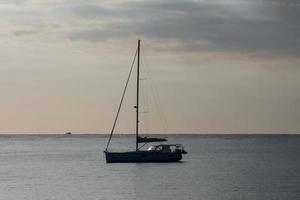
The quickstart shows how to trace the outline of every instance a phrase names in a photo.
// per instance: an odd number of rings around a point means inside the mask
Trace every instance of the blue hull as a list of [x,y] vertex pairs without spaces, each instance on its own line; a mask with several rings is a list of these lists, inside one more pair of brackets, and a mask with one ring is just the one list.
[[182,154],[174,152],[145,151],[141,151],[121,152],[110,152],[104,151],[107,163],[122,162],[177,162],[181,160],[182,158]]

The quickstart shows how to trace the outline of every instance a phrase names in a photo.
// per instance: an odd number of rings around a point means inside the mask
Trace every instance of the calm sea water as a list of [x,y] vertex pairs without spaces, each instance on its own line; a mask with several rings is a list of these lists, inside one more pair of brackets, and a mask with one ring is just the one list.
[[[107,136],[97,135],[49,135],[45,136],[35,135],[27,136],[15,135],[9,136],[0,136],[0,200],[99,200],[103,199],[122,200],[143,200],[162,199],[183,200],[187,199],[204,200],[238,200],[243,199],[260,200],[273,199],[300,200],[300,135],[211,135],[168,135],[170,143],[183,143],[189,153],[180,163],[142,163],[106,164],[102,153],[107,140]],[[135,136],[116,136],[112,141],[114,148],[123,149],[134,148],[133,140]]]

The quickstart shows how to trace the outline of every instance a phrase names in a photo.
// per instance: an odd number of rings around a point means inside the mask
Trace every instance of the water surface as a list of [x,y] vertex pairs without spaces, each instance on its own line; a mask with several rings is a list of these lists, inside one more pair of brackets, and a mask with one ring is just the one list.
[[[189,153],[183,159],[181,163],[140,163],[106,164],[102,152],[106,144],[107,136],[99,135],[1,135],[0,139],[0,200],[99,200],[103,199],[124,200],[135,200],[170,199],[174,200],[193,199],[197,200],[244,199],[254,200],[281,199],[296,200],[300,199],[300,135],[168,135],[169,143],[183,143]],[[133,136],[116,136],[112,141],[112,149],[134,149]]]

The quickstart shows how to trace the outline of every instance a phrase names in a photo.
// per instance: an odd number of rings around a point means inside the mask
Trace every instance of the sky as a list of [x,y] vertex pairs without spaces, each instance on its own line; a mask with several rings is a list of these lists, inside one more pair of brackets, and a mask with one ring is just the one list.
[[[76,133],[109,133],[113,122],[137,44],[138,39],[142,39],[141,62],[142,110],[140,123],[142,132],[157,133],[300,133],[300,2],[296,0],[191,0],[139,0],[133,1],[121,0],[0,0],[0,111],[0,133],[63,133],[69,131]],[[117,132],[130,133],[134,131],[134,78],[130,83],[117,128]]]

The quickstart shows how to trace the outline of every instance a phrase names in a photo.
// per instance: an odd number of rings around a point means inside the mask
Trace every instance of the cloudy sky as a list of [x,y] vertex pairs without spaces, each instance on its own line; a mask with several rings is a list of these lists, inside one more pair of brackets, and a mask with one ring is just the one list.
[[[80,133],[109,133],[134,53],[138,39],[142,39],[142,90],[144,107],[141,124],[143,131],[177,133],[300,133],[300,2],[296,0],[162,0],[112,1],[88,0],[0,0],[0,111],[0,133],[62,133],[68,131]],[[133,98],[135,90],[129,89],[126,102],[117,128],[118,132],[132,132],[134,125]]]

